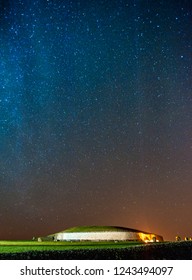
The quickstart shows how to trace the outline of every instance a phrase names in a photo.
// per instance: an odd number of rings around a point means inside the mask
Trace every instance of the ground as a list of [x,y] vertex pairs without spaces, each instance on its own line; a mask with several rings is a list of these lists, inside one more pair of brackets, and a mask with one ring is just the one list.
[[170,242],[165,242],[153,244],[124,243],[122,242],[116,243],[108,242],[104,242],[99,244],[93,243],[81,243],[73,242],[69,244],[65,242],[46,242],[24,241],[13,242],[9,241],[0,241],[0,259],[59,259],[68,260],[77,259],[90,259],[127,260],[192,260],[192,241]]

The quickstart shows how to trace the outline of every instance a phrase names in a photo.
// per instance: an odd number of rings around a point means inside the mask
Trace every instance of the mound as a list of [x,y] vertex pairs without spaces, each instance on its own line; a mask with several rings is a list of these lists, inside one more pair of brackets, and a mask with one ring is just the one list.
[[70,228],[60,232],[49,235],[46,238],[57,241],[141,241],[145,242],[156,241],[163,241],[163,237],[155,234],[153,233],[149,233],[142,231],[139,230],[122,227],[110,226],[83,226],[81,227],[76,227]]

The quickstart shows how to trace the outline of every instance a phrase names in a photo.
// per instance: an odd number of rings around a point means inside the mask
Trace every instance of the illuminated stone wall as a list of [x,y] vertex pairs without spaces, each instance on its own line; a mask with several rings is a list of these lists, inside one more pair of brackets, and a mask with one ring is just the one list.
[[150,241],[155,237],[157,241],[163,241],[163,237],[153,234],[148,234],[140,232],[122,231],[116,231],[118,232],[112,231],[106,231],[98,232],[100,231],[96,232],[61,232],[54,235],[54,239],[59,241],[60,240],[69,240],[67,241],[83,240],[97,241],[114,240],[123,241],[130,240],[142,241],[140,240],[146,241]]

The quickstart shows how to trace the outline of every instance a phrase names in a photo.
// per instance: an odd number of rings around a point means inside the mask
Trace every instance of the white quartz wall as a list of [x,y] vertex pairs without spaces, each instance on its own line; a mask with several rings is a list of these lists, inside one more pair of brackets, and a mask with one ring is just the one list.
[[140,238],[138,233],[136,232],[118,232],[112,231],[114,232],[108,231],[110,232],[104,231],[106,232],[83,232],[65,233],[63,232],[56,234],[56,240],[139,240]]

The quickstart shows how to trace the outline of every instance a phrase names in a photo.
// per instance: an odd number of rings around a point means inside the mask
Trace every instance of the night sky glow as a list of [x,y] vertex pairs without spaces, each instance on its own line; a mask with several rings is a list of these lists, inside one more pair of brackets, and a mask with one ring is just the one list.
[[112,225],[130,227],[160,234],[166,239],[174,239],[176,235],[192,236],[192,55],[192,5],[189,0],[117,0],[33,0],[0,0],[0,195],[0,239],[26,239],[56,232],[72,226],[85,225]]

